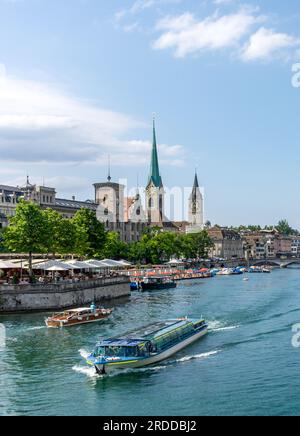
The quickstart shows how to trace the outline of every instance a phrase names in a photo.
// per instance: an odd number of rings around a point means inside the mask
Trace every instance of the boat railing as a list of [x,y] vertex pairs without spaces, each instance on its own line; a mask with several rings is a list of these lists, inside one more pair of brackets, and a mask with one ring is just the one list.
[[170,339],[166,338],[160,346],[159,342],[158,344],[156,344],[158,350],[160,351],[164,351],[169,348],[176,345],[181,341],[183,341],[187,339],[197,333],[206,328],[206,327],[205,323],[202,327],[196,330],[192,330],[188,332],[180,334],[178,334],[177,338],[173,337],[175,338],[170,337]]
[[125,284],[130,283],[129,278],[125,276],[118,277],[110,278],[105,278],[89,280],[80,281],[78,282],[64,281],[56,283],[43,284],[39,283],[29,284],[6,284],[0,285],[0,292],[24,293],[47,292],[51,293],[68,291],[72,290],[73,291],[85,289],[101,287],[110,286],[116,284]]

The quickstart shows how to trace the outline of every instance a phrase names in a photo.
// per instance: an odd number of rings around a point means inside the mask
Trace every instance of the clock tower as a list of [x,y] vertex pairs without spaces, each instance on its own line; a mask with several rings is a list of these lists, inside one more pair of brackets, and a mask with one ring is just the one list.
[[156,136],[155,119],[153,119],[153,139],[151,160],[150,173],[147,187],[146,188],[146,214],[149,224],[158,224],[163,223],[164,219],[164,189],[162,179],[160,175],[158,156]]
[[194,228],[194,231],[198,230],[202,230],[204,225],[203,202],[203,196],[200,190],[197,173],[195,173],[194,183],[192,192],[189,199],[189,220],[190,228]]

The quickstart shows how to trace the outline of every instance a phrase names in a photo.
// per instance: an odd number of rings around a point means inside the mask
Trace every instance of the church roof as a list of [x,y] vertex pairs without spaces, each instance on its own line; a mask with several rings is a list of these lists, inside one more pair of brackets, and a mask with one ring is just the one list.
[[197,192],[199,188],[199,185],[197,173],[196,171],[195,176],[193,188],[192,195],[193,199],[197,199]]
[[153,137],[152,152],[151,159],[150,174],[149,178],[148,187],[152,182],[155,187],[160,188],[163,186],[162,181],[160,174],[158,156],[157,146],[156,135],[155,122],[153,119]]

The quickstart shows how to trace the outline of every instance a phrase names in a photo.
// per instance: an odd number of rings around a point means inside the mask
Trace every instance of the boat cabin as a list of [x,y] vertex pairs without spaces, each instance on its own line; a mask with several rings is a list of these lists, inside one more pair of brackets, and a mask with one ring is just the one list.
[[93,354],[94,358],[103,357],[110,359],[116,359],[139,358],[144,358],[149,357],[152,347],[150,341],[141,340],[123,339],[117,340],[109,340],[103,341],[98,343]]

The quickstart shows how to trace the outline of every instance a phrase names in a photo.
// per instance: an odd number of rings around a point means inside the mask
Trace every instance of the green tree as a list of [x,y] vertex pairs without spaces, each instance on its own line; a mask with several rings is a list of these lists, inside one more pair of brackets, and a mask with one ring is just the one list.
[[159,264],[169,260],[173,257],[197,258],[206,257],[209,249],[214,245],[206,230],[195,234],[181,235],[171,232],[164,232],[160,229],[151,229],[149,228],[143,235],[140,241],[130,245],[129,250],[129,256],[130,260],[140,263],[144,262],[148,264]]
[[9,251],[16,252],[24,252],[28,253],[29,275],[31,279],[33,277],[32,262],[33,253],[41,253],[46,251],[47,247],[47,240],[49,233],[49,227],[46,219],[39,206],[31,202],[27,202],[23,200],[17,206],[15,216],[10,219],[10,224],[4,231],[4,245]]
[[82,209],[77,212],[72,221],[75,227],[76,234],[75,247],[75,253],[81,256],[96,257],[101,257],[101,253],[103,249],[106,239],[106,233],[105,228],[103,223],[98,220],[95,212],[91,210],[87,209]]
[[67,254],[74,253],[75,249],[76,233],[76,229],[74,223],[69,219],[63,218],[61,214],[56,211],[52,209],[46,209],[43,213],[48,224],[48,230],[47,249],[48,253],[52,253],[54,257],[56,253],[63,254]]
[[0,252],[5,252],[4,237],[4,229],[2,228],[0,228]]
[[115,232],[108,232],[107,234],[105,243],[102,251],[101,252],[101,257],[104,258],[108,258],[117,260],[127,258],[129,249],[128,244],[124,243],[126,242],[121,241],[119,233]]
[[182,254],[184,258],[191,259],[195,259],[204,258],[208,256],[208,250],[214,246],[214,244],[207,231],[205,230],[200,232],[184,235],[181,236],[181,240]]
[[287,220],[285,219],[284,219],[280,221],[279,222],[276,228],[277,228],[278,232],[282,234],[287,236],[290,235],[294,234],[294,231],[290,226]]
[[146,248],[144,244],[140,241],[138,242],[134,242],[128,245],[128,253],[127,255],[128,259],[136,264],[141,264],[145,262],[146,264]]

